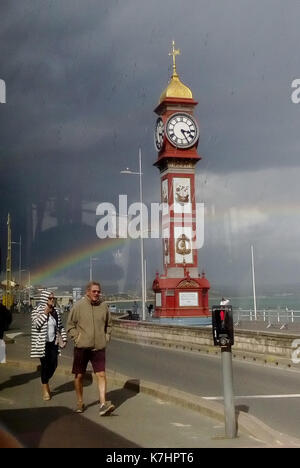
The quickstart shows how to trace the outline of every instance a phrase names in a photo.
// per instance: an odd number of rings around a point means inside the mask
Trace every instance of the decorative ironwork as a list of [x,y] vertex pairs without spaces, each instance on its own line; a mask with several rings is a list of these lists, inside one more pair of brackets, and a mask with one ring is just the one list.
[[191,279],[184,279],[178,284],[177,288],[185,289],[192,288],[194,289],[195,288],[199,289],[200,287],[198,283],[195,280]]

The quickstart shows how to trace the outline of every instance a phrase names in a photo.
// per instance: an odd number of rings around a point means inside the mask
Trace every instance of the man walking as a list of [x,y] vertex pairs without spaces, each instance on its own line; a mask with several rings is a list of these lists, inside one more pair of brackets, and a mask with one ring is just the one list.
[[91,362],[94,372],[97,376],[99,393],[100,407],[99,412],[100,416],[109,415],[116,407],[110,402],[106,401],[105,347],[110,339],[112,327],[112,320],[106,303],[101,300],[101,287],[98,282],[90,281],[86,287],[86,295],[73,306],[68,317],[67,326],[67,331],[70,337],[74,342],[74,356],[72,373],[75,374],[75,389],[77,400],[77,407],[76,412],[81,413],[84,411],[83,395],[83,378],[89,361]]

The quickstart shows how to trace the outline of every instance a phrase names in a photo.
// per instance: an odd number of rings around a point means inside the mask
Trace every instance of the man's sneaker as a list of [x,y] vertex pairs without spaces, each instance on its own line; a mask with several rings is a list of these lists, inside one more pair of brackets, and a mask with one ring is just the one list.
[[114,411],[115,407],[111,402],[106,402],[100,406],[99,413],[100,416],[108,415]]

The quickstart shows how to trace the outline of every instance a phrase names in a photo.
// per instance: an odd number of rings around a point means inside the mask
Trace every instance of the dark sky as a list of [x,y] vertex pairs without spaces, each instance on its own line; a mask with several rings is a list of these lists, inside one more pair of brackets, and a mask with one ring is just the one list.
[[[54,259],[82,249],[96,241],[96,205],[104,200],[116,204],[119,194],[128,193],[129,202],[138,201],[138,178],[119,175],[126,166],[138,170],[138,147],[142,147],[144,198],[148,204],[160,198],[159,172],[152,165],[157,157],[153,143],[153,131],[156,117],[153,111],[171,74],[171,61],[168,55],[173,38],[182,52],[177,61],[177,70],[183,82],[189,86],[199,104],[195,113],[200,125],[199,153],[204,157],[197,165],[197,199],[206,205],[204,246],[199,252],[200,269],[204,268],[212,286],[227,285],[242,289],[251,283],[250,244],[254,244],[258,293],[266,286],[298,283],[300,255],[299,191],[300,106],[291,102],[291,82],[300,76],[300,57],[298,53],[300,4],[297,0],[228,0],[224,2],[211,0],[161,1],[127,0],[121,1],[37,0],[7,1],[0,2],[0,78],[5,80],[7,88],[7,104],[0,104],[0,149],[1,199],[0,218],[2,261],[6,250],[6,219],[8,210],[12,216],[13,237],[16,241],[22,234],[24,268],[34,271]],[[95,273],[113,288],[136,287],[139,281],[139,241],[131,241],[129,247],[105,251],[94,264]],[[89,257],[76,265],[57,272],[47,280],[47,284],[80,284],[89,278]],[[160,241],[145,241],[149,284],[161,264]],[[14,269],[18,264],[18,249],[14,247]]]

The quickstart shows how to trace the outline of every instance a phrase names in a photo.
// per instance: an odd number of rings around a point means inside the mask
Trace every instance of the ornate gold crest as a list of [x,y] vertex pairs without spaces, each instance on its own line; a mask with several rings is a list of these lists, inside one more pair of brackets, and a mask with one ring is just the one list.
[[191,252],[191,242],[189,238],[184,234],[182,234],[176,241],[176,253],[182,255],[189,255]]

